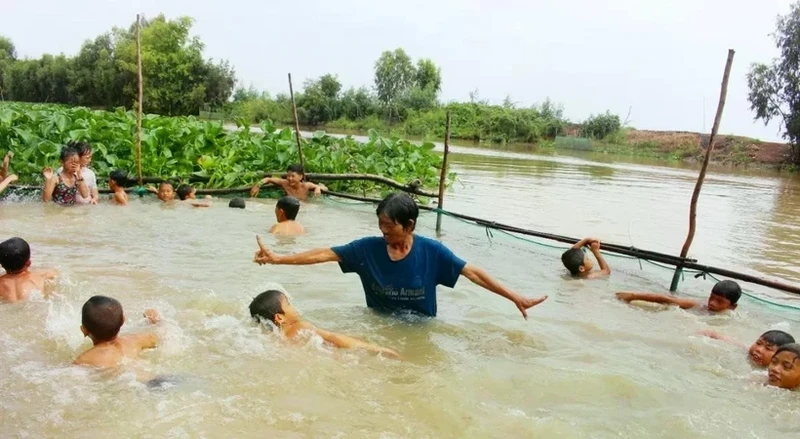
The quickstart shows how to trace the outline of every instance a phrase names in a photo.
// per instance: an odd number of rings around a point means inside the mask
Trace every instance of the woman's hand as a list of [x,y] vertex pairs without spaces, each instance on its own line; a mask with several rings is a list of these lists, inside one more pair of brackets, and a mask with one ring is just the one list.
[[513,301],[525,319],[527,319],[527,310],[547,300],[548,296],[547,295],[537,298],[532,298],[520,297]]
[[44,176],[45,181],[49,181],[53,179],[54,175],[53,171],[51,167],[45,167],[42,172],[43,178]]

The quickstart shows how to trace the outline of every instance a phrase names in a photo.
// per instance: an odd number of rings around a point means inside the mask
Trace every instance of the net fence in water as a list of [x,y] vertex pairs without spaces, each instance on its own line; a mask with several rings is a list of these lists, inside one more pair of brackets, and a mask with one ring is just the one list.
[[[418,232],[434,237],[437,212],[441,212],[444,217],[442,227],[442,241],[455,249],[479,251],[484,259],[501,261],[500,267],[507,266],[505,275],[518,278],[520,270],[528,275],[539,275],[553,277],[553,273],[567,273],[560,261],[560,255],[571,246],[562,243],[524,236],[496,229],[456,217],[446,210],[438,210],[434,212],[421,211],[418,223]],[[621,254],[606,252],[600,250],[613,270],[612,278],[618,278],[612,284],[615,288],[658,292],[667,290],[675,270],[673,266]],[[747,284],[739,281],[745,299],[763,305],[765,310],[776,311],[783,315],[788,312],[797,317],[796,311],[800,311],[800,305],[791,304],[794,297],[781,292],[775,292],[775,298],[766,292],[746,289]],[[681,274],[680,291],[697,291],[708,294],[714,284],[722,279],[712,274],[690,269],[683,269]],[[370,210],[367,203],[356,201],[348,201],[328,196],[326,200],[339,206],[361,211]]]

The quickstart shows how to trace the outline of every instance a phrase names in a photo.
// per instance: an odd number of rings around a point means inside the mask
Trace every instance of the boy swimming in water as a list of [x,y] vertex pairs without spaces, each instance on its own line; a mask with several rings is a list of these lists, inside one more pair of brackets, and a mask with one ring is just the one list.
[[[572,276],[587,279],[591,279],[603,277],[610,275],[611,270],[600,252],[600,240],[593,238],[585,238],[575,244],[572,248],[564,252],[561,257],[563,265],[568,269]],[[589,246],[591,251],[598,263],[600,270],[592,273],[593,266],[592,262],[582,249],[586,246]]]
[[789,334],[783,331],[777,330],[771,330],[764,333],[748,348],[744,343],[713,331],[702,331],[701,334],[709,337],[715,339],[729,342],[748,349],[748,359],[753,366],[761,368],[766,368],[770,363],[778,348],[786,344],[795,343],[795,339]]
[[[158,336],[155,332],[119,336],[119,332],[125,321],[121,304],[113,298],[102,296],[93,296],[83,305],[81,330],[85,337],[90,337],[94,346],[79,356],[74,362],[75,364],[103,368],[116,367],[126,358],[137,358],[144,349],[156,348],[159,340]],[[159,323],[160,317],[156,310],[149,309],[144,311],[144,316],[153,324]]]
[[148,191],[157,195],[158,199],[164,202],[170,202],[174,200],[175,196],[174,187],[170,182],[165,181],[160,184],[158,189],[157,189],[151,185],[147,187]]
[[125,189],[129,182],[128,174],[123,170],[118,169],[111,172],[109,176],[108,184],[111,191],[112,191],[111,198],[112,203],[124,206],[128,204],[129,199]]
[[312,324],[302,320],[295,309],[290,303],[285,294],[276,290],[269,290],[258,295],[249,306],[251,316],[255,319],[272,323],[278,327],[282,334],[291,340],[302,330],[308,330],[318,335],[326,342],[333,346],[340,348],[359,348],[396,358],[400,357],[398,353],[392,350],[358,340],[348,336],[327,331],[317,328]]
[[781,346],[775,353],[768,367],[768,385],[786,389],[795,389],[800,387],[800,344],[795,343],[791,343]]
[[50,269],[31,270],[30,247],[24,239],[18,237],[14,237],[0,243],[0,264],[6,273],[0,277],[0,300],[11,303],[26,299],[32,290],[43,291],[47,281],[54,279],[58,273],[54,270]]
[[277,235],[300,235],[304,233],[304,227],[295,220],[300,208],[300,204],[298,200],[291,196],[285,196],[278,200],[275,210],[275,212],[278,223],[272,226],[270,233]]
[[286,179],[269,177],[263,179],[250,190],[251,197],[256,197],[258,194],[262,185],[271,184],[282,188],[286,193],[286,195],[292,196],[299,200],[304,201],[308,199],[309,192],[313,190],[314,196],[320,196],[322,190],[327,190],[327,187],[321,184],[316,184],[304,181],[304,169],[300,164],[289,165],[287,170]]
[[[189,200],[191,205],[195,207],[210,207],[210,203],[206,202],[198,202],[192,200],[196,200],[196,189],[187,184],[183,184],[178,187],[176,192],[178,196],[181,201],[185,201]],[[206,199],[210,199],[210,196],[206,196]]]
[[739,299],[741,295],[741,288],[735,281],[729,280],[724,280],[717,283],[712,289],[711,293],[705,306],[695,299],[679,298],[669,295],[652,293],[618,292],[616,295],[618,299],[626,302],[637,301],[641,301],[679,306],[682,309],[689,309],[702,307],[713,313],[717,313],[729,310],[735,310]]

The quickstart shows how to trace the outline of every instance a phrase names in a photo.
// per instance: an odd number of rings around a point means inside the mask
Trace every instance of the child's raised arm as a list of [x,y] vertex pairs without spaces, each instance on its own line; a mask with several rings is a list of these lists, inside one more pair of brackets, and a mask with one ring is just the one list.
[[18,180],[18,176],[14,174],[4,177],[0,176],[0,178],[4,178],[0,182],[0,193],[1,193],[6,189],[8,185]]
[[626,302],[630,302],[635,300],[656,303],[674,305],[678,306],[683,309],[689,309],[698,305],[697,301],[690,299],[684,299],[662,294],[650,293],[624,292],[618,292],[616,295],[618,299]]
[[586,246],[595,241],[600,241],[594,238],[588,237],[579,241],[574,245],[571,247],[574,249],[580,249]]
[[258,182],[251,188],[250,193],[251,197],[257,197],[260,191],[261,186],[268,184],[270,184],[281,187],[286,183],[282,178],[266,177]]
[[589,278],[594,278],[611,275],[611,271],[610,267],[605,260],[600,250],[600,241],[596,240],[591,242],[590,247],[592,253],[598,262],[600,269],[598,272],[590,273],[586,276]]
[[42,196],[43,201],[48,202],[52,200],[52,196],[56,185],[58,181],[57,177],[53,173],[52,167],[45,167],[42,173],[45,180]]

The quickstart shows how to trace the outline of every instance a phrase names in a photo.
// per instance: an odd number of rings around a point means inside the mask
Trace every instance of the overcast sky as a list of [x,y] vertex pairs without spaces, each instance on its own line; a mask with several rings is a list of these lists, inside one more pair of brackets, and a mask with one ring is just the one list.
[[631,125],[643,129],[704,131],[711,129],[728,47],[737,50],[721,131],[771,140],[779,139],[777,123],[768,127],[753,121],[747,100],[746,73],[751,62],[768,61],[777,54],[771,36],[777,15],[788,13],[792,0],[409,0],[401,1],[359,0],[317,1],[230,0],[226,1],[178,0],[81,0],[0,0],[0,33],[12,39],[20,56],[37,57],[44,53],[76,54],[82,42],[118,26],[130,26],[138,11],[150,17],[163,13],[170,18],[188,14],[196,20],[193,30],[205,44],[207,57],[227,59],[233,64],[241,84],[269,90],[272,94],[288,91],[286,73],[291,71],[296,83],[327,73],[337,73],[344,86],[372,85],[374,62],[384,50],[403,47],[412,58],[429,57],[443,70],[442,100],[469,100],[469,92],[477,89],[481,98],[500,104],[507,95],[524,107],[548,97],[564,105],[566,116],[576,121],[608,109],[624,118],[632,106]]

